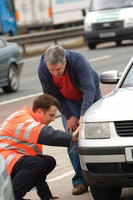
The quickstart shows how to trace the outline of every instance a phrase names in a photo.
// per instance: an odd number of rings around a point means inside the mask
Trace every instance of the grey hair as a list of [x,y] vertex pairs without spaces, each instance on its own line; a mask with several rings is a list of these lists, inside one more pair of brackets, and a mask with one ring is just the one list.
[[61,46],[57,45],[55,45],[50,47],[45,51],[45,55],[44,58],[45,62],[51,64],[51,65],[55,65],[59,63],[60,62],[63,64],[65,64],[66,59],[66,55],[64,50]]

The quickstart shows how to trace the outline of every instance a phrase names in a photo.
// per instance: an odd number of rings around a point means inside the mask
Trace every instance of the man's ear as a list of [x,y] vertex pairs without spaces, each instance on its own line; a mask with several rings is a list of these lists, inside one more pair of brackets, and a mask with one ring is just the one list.
[[38,111],[39,113],[43,112],[41,108],[39,108]]
[[41,108],[38,108],[35,113],[37,114],[41,114],[43,112]]

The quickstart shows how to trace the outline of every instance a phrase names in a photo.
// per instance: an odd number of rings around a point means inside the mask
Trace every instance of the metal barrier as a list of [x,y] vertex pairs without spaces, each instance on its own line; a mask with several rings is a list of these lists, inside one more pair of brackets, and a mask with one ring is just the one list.
[[23,49],[23,52],[25,55],[26,51],[26,44],[30,44],[49,41],[54,41],[55,44],[57,44],[57,41],[60,39],[69,38],[79,36],[83,36],[83,26],[78,26],[76,27],[67,28],[55,30],[43,32],[31,34],[22,35],[11,37],[7,37],[6,40],[10,42],[15,42],[19,45],[21,45]]

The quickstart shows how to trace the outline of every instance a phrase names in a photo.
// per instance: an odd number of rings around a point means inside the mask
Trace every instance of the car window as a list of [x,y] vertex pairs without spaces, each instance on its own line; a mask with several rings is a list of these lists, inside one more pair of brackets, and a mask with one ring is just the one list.
[[93,0],[91,4],[90,9],[92,11],[100,10],[111,9],[118,8],[133,6],[133,0],[125,0],[127,1],[123,0],[116,0],[118,1],[114,0],[109,1],[111,0]]
[[133,87],[133,64],[132,66],[127,74],[127,75],[122,85],[122,87]]
[[5,45],[4,41],[1,39],[0,40],[0,48],[3,48]]

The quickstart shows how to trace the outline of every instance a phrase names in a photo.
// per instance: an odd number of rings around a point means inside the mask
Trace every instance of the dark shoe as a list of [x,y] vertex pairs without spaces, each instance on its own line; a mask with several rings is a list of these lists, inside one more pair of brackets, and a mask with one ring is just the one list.
[[72,190],[72,194],[75,195],[79,195],[84,193],[88,191],[88,187],[87,187],[82,184],[77,184],[77,186],[76,184]]

